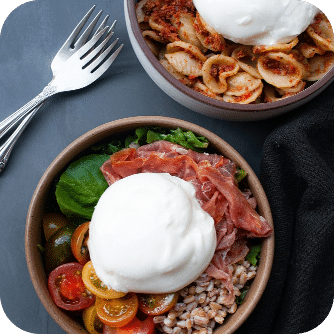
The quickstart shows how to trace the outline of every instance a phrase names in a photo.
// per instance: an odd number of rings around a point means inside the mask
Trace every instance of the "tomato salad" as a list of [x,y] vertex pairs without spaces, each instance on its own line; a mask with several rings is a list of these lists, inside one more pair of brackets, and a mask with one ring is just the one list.
[[[134,135],[92,147],[92,153],[85,156],[73,162],[60,177],[57,183],[55,195],[56,202],[52,205],[54,212],[49,212],[43,216],[43,226],[46,243],[44,247],[40,246],[44,254],[45,266],[48,277],[48,289],[55,304],[64,310],[69,311],[81,312],[83,324],[89,333],[134,333],[148,334],[152,333],[158,328],[153,318],[161,315],[165,315],[172,310],[181,298],[180,291],[162,294],[141,294],[132,292],[126,293],[116,291],[107,287],[97,276],[90,258],[87,243],[89,236],[89,221],[97,201],[108,185],[101,171],[101,167],[108,161],[110,156],[117,152],[130,147],[139,147],[145,144],[163,140],[179,145],[196,154],[208,150],[208,142],[205,138],[197,136],[190,132],[185,132],[180,129],[172,130],[151,127],[137,129]],[[250,262],[256,264],[260,250],[258,243],[254,247],[246,248]],[[243,169],[235,168],[233,175],[235,184],[241,184],[245,176]],[[219,273],[219,267],[214,259],[210,266],[209,270],[215,278],[215,271]],[[271,234],[271,228],[264,224],[263,237]],[[90,178],[82,177],[82,173],[87,173],[88,166]],[[84,192],[88,190],[94,193],[87,197]],[[250,236],[254,237],[254,231],[250,231]],[[80,184],[87,181],[91,184]],[[241,244],[241,238],[236,244]]]

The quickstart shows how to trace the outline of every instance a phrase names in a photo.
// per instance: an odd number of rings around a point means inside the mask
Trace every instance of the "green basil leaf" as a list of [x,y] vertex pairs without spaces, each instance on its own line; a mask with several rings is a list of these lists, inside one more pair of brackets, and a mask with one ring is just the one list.
[[81,158],[73,162],[69,166],[61,176],[56,187],[56,199],[61,211],[67,216],[78,216],[90,220],[94,209],[100,197],[107,188],[108,185],[100,169],[100,168],[105,161],[109,159],[109,155],[102,155],[92,154]]

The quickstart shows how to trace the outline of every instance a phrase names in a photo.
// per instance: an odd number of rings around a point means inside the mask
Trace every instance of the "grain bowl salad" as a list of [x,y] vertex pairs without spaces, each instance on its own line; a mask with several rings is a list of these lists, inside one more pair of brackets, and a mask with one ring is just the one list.
[[55,181],[43,219],[45,244],[39,245],[44,261],[50,295],[57,306],[80,317],[88,333],[123,333],[128,332],[150,334],[156,332],[171,334],[210,333],[241,305],[256,274],[261,253],[261,240],[271,235],[273,231],[268,222],[256,211],[257,203],[248,187],[246,173],[231,160],[212,151],[206,138],[179,128],[171,130],[153,126],[137,128],[132,135],[115,137],[112,141],[92,146],[84,155],[72,162]]

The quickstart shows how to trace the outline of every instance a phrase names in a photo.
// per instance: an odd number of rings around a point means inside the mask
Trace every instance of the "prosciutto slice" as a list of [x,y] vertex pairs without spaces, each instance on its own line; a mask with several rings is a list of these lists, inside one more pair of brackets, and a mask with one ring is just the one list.
[[272,231],[272,229],[263,217],[260,217],[246,198],[236,185],[232,176],[228,175],[224,175],[206,161],[202,161],[199,165],[198,171],[199,179],[203,181],[209,180],[221,194],[225,197],[228,202],[231,218],[236,227],[248,231],[248,237],[266,237],[270,235]]
[[256,202],[249,192],[241,192],[235,181],[236,166],[232,161],[221,155],[194,152],[176,144],[161,140],[137,148],[128,148],[113,154],[100,168],[109,185],[125,177],[138,173],[168,173],[192,183],[196,190],[196,196],[202,208],[214,218],[217,238],[217,245],[215,254],[206,271],[211,276],[223,281],[227,290],[227,303],[233,302],[235,298],[232,281],[232,273],[229,266],[239,261],[245,257],[249,250],[247,246],[247,237],[267,237],[272,233],[272,229],[266,220],[255,211]]

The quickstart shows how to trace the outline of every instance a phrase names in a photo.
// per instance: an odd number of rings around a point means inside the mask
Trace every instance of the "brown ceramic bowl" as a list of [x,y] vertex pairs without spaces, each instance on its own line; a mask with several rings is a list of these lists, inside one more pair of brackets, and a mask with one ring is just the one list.
[[[60,153],[47,169],[38,184],[31,201],[27,217],[25,236],[25,242],[26,258],[29,271],[34,287],[43,305],[56,322],[68,333],[87,333],[79,317],[75,317],[57,307],[51,299],[47,286],[47,281],[42,258],[37,245],[43,242],[42,217],[45,211],[47,198],[54,179],[64,170],[69,163],[80,156],[86,149],[99,142],[116,134],[125,133],[142,126],[154,125],[169,128],[179,128],[190,130],[199,135],[204,136],[209,140],[211,148],[229,158],[246,171],[249,186],[258,202],[258,212],[265,217],[272,226],[272,218],[269,204],[263,189],[257,177],[245,160],[228,144],[222,139],[204,128],[185,121],[171,118],[142,116],[123,119],[102,125],[88,132],[77,139]],[[263,240],[261,256],[258,272],[243,303],[234,314],[229,316],[227,320],[217,329],[217,333],[232,333],[243,323],[253,310],[258,302],[266,286],[271,270],[274,251],[274,235]]]
[[301,92],[290,97],[275,102],[246,105],[221,101],[211,98],[197,92],[183,84],[166,71],[148,47],[143,37],[137,21],[135,10],[135,4],[139,1],[135,0],[124,0],[126,25],[132,46],[141,64],[147,73],[156,84],[169,96],[184,106],[194,111],[204,115],[224,120],[243,121],[253,121],[271,118],[286,113],[303,105],[321,93],[334,79],[334,68],[331,69],[323,78]]

